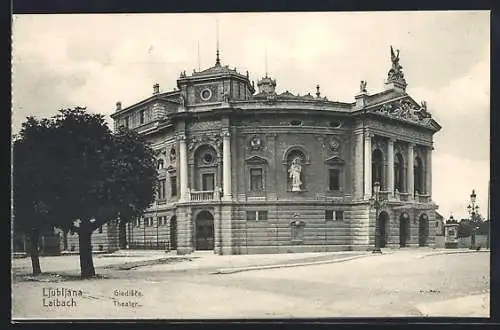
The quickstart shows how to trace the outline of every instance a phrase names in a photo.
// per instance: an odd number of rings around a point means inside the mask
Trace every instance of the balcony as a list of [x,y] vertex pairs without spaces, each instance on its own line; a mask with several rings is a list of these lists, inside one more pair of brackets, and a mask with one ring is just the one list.
[[221,194],[219,190],[205,191],[200,191],[190,190],[189,193],[189,200],[192,201],[196,202],[209,201],[219,201],[221,198]]

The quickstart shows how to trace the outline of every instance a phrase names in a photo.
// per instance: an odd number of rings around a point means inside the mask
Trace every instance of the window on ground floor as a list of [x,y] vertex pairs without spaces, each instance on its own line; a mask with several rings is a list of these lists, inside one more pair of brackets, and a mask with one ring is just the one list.
[[264,210],[257,210],[253,211],[247,211],[246,214],[247,221],[267,221],[268,217],[268,212]]
[[343,221],[344,219],[344,211],[340,210],[325,210],[325,221]]

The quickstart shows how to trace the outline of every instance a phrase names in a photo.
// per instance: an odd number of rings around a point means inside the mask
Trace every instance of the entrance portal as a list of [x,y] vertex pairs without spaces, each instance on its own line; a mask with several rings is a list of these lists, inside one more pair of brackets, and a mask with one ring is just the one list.
[[176,216],[172,216],[170,220],[170,250],[176,250],[177,248],[177,225]]
[[419,221],[419,246],[426,246],[429,232],[429,224],[428,217],[425,213],[420,216]]
[[206,211],[201,211],[196,217],[195,233],[196,239],[196,250],[214,250],[214,220],[213,216],[210,212]]
[[126,223],[125,222],[120,220],[119,223],[119,248],[122,249],[126,249],[127,247],[126,225]]
[[388,230],[387,226],[389,218],[389,215],[385,211],[380,213],[378,218],[377,221],[379,222],[380,234],[380,238],[379,236],[380,242],[380,247],[383,248],[386,246],[387,242],[387,236]]
[[407,242],[409,238],[409,217],[408,213],[402,213],[400,217],[399,239],[400,243],[400,247],[405,247],[407,246]]

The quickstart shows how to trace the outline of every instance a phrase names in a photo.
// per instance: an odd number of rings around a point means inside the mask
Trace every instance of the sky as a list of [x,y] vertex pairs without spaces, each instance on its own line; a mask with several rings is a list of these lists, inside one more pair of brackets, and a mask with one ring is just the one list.
[[222,63],[243,73],[248,70],[251,80],[257,81],[267,73],[277,81],[277,93],[289,91],[295,94],[315,93],[319,83],[322,96],[336,101],[353,102],[361,80],[366,80],[369,94],[381,91],[390,66],[390,46],[400,50],[400,63],[408,83],[407,92],[418,102],[425,100],[433,117],[443,128],[434,136],[433,173],[433,199],[439,206],[438,212],[447,219],[451,214],[459,219],[467,216],[466,209],[472,189],[476,190],[478,204],[483,215],[487,215],[489,170],[490,104],[490,11],[424,11],[392,12],[229,13],[129,14],[13,15],[12,98],[12,133],[16,133],[27,116],[42,118],[55,115],[59,109],[85,105],[89,111],[105,114],[111,128],[113,123],[109,115],[114,112],[116,102],[121,101],[124,108],[152,95],[153,84],[159,83],[161,91],[173,90],[180,72],[214,66],[218,26],[219,44]]

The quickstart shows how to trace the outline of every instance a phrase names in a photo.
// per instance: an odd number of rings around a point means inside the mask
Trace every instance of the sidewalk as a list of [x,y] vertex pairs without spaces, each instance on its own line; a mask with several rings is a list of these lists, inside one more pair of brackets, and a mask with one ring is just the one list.
[[[248,270],[290,267],[313,264],[320,264],[344,261],[371,255],[371,252],[356,251],[276,254],[234,255],[218,255],[210,251],[198,251],[185,255],[178,255],[174,252],[138,250],[122,250],[111,254],[95,255],[93,259],[97,274],[103,270],[132,270],[136,272],[167,271],[191,271],[198,270],[209,271],[213,273],[233,273]],[[67,256],[41,257],[40,261],[43,273],[79,272],[79,255]],[[13,272],[17,274],[31,274],[31,261],[29,257],[23,259],[13,259],[12,265]]]
[[442,301],[417,305],[416,308],[422,313],[424,317],[482,317],[486,318],[490,317],[490,294],[475,295],[463,297]]
[[[210,251],[198,251],[185,255],[177,255],[175,251],[167,252],[160,250],[120,250],[113,253],[107,254],[94,255],[93,260],[97,272],[107,269],[116,270],[132,270],[136,272],[147,271],[191,271],[198,270],[209,271],[215,274],[226,274],[245,271],[321,264],[346,261],[364,257],[374,256],[370,251],[315,252],[305,253],[260,254],[240,255],[218,255]],[[80,268],[78,255],[65,256],[41,257],[40,262],[44,273],[79,272]],[[462,253],[472,253],[489,252],[489,250],[482,250],[478,251],[466,249],[428,249],[424,248],[410,249],[383,249],[383,255],[394,254],[412,255],[418,259],[435,255]],[[31,258],[25,258],[12,260],[12,271],[17,274],[31,274]]]

